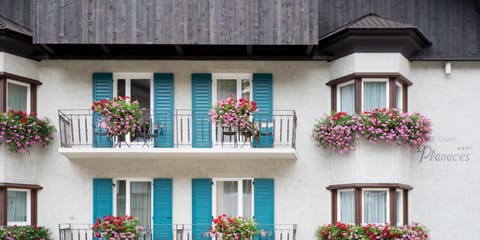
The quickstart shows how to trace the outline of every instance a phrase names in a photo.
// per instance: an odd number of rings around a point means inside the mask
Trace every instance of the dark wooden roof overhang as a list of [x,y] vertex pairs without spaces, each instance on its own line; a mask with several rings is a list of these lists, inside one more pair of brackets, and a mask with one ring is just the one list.
[[407,58],[413,55],[419,51],[431,45],[431,41],[424,35],[418,27],[382,18],[374,14],[367,14],[319,38],[318,53],[316,54],[329,56],[329,60],[334,60],[353,53],[380,52],[398,52],[402,54]]
[[188,44],[40,44],[36,45],[43,49],[47,54],[43,59],[126,59],[143,59],[147,60],[151,59],[166,60],[312,60],[316,45],[210,45]]
[[28,29],[21,25],[1,15],[0,16],[0,52],[5,52],[28,58],[38,60],[44,55],[38,47],[32,44],[32,32]]

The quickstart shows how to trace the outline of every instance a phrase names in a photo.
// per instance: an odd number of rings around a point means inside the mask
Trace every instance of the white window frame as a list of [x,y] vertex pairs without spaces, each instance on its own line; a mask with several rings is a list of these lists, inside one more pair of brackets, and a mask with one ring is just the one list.
[[[403,94],[404,88],[402,84],[397,81],[396,81],[395,85],[396,87],[400,87],[399,101],[398,103],[396,97],[395,99],[396,109],[399,110],[403,111]],[[395,88],[395,95],[397,98],[397,93]]]
[[[27,199],[26,208],[27,206],[26,213],[26,220],[25,222],[21,222],[9,221],[7,223],[8,226],[14,226],[12,225],[23,226],[30,225],[31,223],[31,190],[29,189],[8,188],[7,188],[7,196],[9,191],[26,192],[27,194]],[[8,208],[7,206],[7,210],[8,212]]]
[[[26,83],[10,79],[7,79],[6,97],[7,101],[6,108],[7,106],[7,111],[11,109],[8,108],[8,86],[9,82],[11,84],[27,87],[26,111],[28,114],[31,110],[31,84]],[[13,109],[16,110],[18,109]]]
[[[349,189],[341,189],[337,190],[337,215],[338,221],[342,221],[341,216],[341,194],[339,193],[344,192],[353,192],[354,194],[354,208],[356,208],[355,190],[356,189],[353,188]],[[355,215],[354,217],[354,222],[348,224],[355,224]],[[348,222],[343,222],[346,223]]]
[[[216,205],[217,207],[216,198],[217,200],[216,192],[217,194],[216,188],[216,184],[217,182],[228,181],[237,181],[238,190],[237,199],[238,203],[238,207],[237,211],[239,214],[239,216],[243,217],[243,180],[251,180],[252,182],[252,189],[251,204],[252,202],[251,215],[253,218],[254,214],[254,195],[255,193],[254,178],[215,178],[211,180],[213,181],[212,188],[212,216],[216,217],[217,216],[224,213],[216,213]],[[236,216],[231,216],[234,217],[238,217]]]
[[396,214],[396,218],[397,224],[398,226],[403,225],[403,211],[404,207],[403,196],[403,189],[397,189],[395,190],[395,194],[396,198],[398,195],[400,198],[400,203],[398,206],[395,198]]
[[217,99],[217,85],[218,85],[217,81],[222,80],[236,80],[237,82],[237,98],[239,98],[242,96],[241,91],[241,86],[242,80],[248,79],[250,82],[250,99],[246,99],[250,101],[251,101],[253,96],[252,78],[253,74],[251,73],[213,73],[212,76],[212,89],[212,102],[215,103],[215,102],[220,100],[221,99]]
[[116,72],[118,73],[113,73],[113,96],[117,98],[118,92],[117,94],[118,80],[121,79],[125,80],[125,94],[130,97],[131,95],[131,81],[134,79],[149,79],[150,81],[150,104],[151,108],[150,110],[152,114],[153,112],[153,95],[154,91],[153,86],[153,73],[149,73],[145,72],[141,73],[123,72]]
[[365,111],[364,107],[365,101],[364,95],[365,97],[365,91],[364,89],[365,83],[370,82],[385,82],[386,84],[386,107],[387,109],[390,108],[390,103],[389,98],[390,100],[389,87],[389,79],[387,78],[362,78],[362,85],[361,83],[362,90],[362,94],[361,108],[363,113]]
[[[118,80],[125,80],[125,95],[131,97],[131,84],[132,80],[137,79],[149,79],[150,83],[150,116],[154,117],[153,116],[154,112],[154,96],[153,77],[153,73],[141,72],[137,73],[129,72],[116,72],[118,73],[113,73],[113,97],[118,97]],[[125,139],[127,144],[130,144],[131,142],[130,138],[130,134],[128,134]],[[129,99],[132,100],[134,99]]]
[[386,224],[384,223],[366,223],[365,220],[364,207],[365,209],[365,198],[364,193],[368,191],[381,191],[386,192],[386,223],[390,223],[390,193],[388,188],[362,188],[362,204],[361,208],[362,214],[362,225],[367,224]]
[[150,182],[151,188],[151,197],[150,195],[151,203],[151,226],[150,226],[153,230],[153,216],[154,212],[153,207],[154,203],[153,202],[153,179],[151,178],[114,178],[113,181],[114,184],[112,205],[113,209],[113,211],[112,215],[116,217],[117,209],[117,205],[116,201],[117,193],[116,195],[117,189],[117,181],[121,181],[122,180],[126,181],[126,187],[125,210],[125,214],[130,216],[131,207],[130,200],[130,194],[131,192],[130,187],[130,183],[133,182]]
[[[343,109],[341,109],[341,87],[347,86],[348,85],[353,84],[355,90],[355,87],[355,81],[353,80],[342,83],[337,86],[337,104],[338,108],[337,112],[343,112]],[[354,92],[354,107],[356,104],[355,95],[355,91]],[[355,106],[354,108],[354,114],[355,112]]]
[[[253,73],[212,73],[212,104],[222,99],[217,99],[217,88],[219,80],[236,80],[237,82],[236,86],[237,90],[237,99],[242,96],[241,90],[241,86],[242,80],[248,79],[250,83],[250,99],[246,99],[252,102],[253,96],[253,88],[252,83]],[[220,138],[217,142],[217,127],[213,122],[212,131],[212,136],[213,144],[217,145],[221,143]],[[232,142],[224,142],[223,145],[226,146],[232,146],[235,144]],[[245,142],[238,138],[238,144],[243,146]],[[245,146],[243,147],[247,148],[250,146]]]

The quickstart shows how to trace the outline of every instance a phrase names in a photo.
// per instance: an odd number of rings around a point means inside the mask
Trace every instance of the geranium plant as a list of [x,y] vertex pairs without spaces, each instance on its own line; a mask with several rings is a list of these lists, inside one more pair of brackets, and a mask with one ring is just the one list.
[[48,118],[42,119],[38,118],[35,113],[27,114],[20,110],[16,111],[11,110],[0,115],[0,142],[5,142],[11,152],[23,153],[30,152],[30,148],[33,146],[41,146],[43,147],[49,144],[53,139],[53,135],[56,130],[54,126],[50,124],[50,122]]
[[221,100],[215,103],[209,113],[211,119],[216,125],[221,126],[224,131],[233,132],[237,132],[247,137],[258,137],[259,132],[258,129],[252,121],[251,117],[254,113],[258,111],[255,101],[250,101],[242,98],[236,99],[232,96],[225,100]]
[[363,137],[371,143],[386,142],[395,143],[399,145],[408,145],[418,147],[430,140],[430,134],[432,130],[430,120],[424,116],[418,113],[410,114],[406,113],[402,113],[396,109],[376,109],[371,112],[365,112],[361,114],[348,115],[344,112],[335,113],[315,122],[312,137],[321,147],[342,153],[355,149],[354,144],[356,139]]
[[402,226],[380,225],[371,224],[360,226],[358,225],[346,224],[339,222],[338,223],[325,225],[318,228],[315,234],[319,240],[344,240],[357,239],[362,240],[366,239],[387,240],[409,240],[413,239],[418,240],[430,240],[428,231],[425,227],[415,223],[411,225]]
[[139,129],[140,129],[140,123],[142,115],[142,111],[139,105],[138,101],[130,101],[129,96],[119,97],[115,97],[112,101],[108,99],[104,99],[97,102],[94,102],[91,108],[94,111],[99,113],[100,117],[100,126],[107,129],[107,133],[111,136],[123,136],[129,133],[132,133]]
[[48,229],[37,225],[32,225],[34,226],[11,226],[5,227],[0,229],[0,239],[5,240],[24,240],[28,239],[37,240],[46,240],[50,239],[50,234]]
[[224,214],[217,217],[212,220],[213,224],[211,228],[211,233],[217,237],[217,239],[226,240],[250,240],[257,232],[256,223],[252,220],[247,220],[240,217],[232,217],[234,218],[229,217],[225,214]]
[[138,239],[141,233],[144,229],[139,223],[138,219],[131,216],[123,216],[125,217],[117,216],[116,217],[110,216],[104,216],[102,219],[98,218],[92,229],[96,238],[108,239],[110,240],[133,239]]

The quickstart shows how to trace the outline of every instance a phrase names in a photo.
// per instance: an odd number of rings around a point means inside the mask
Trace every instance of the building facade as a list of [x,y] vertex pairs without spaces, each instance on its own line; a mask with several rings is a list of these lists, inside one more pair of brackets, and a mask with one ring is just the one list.
[[[476,1],[252,1],[242,2],[214,1],[39,1],[0,1],[0,111],[19,110],[50,118],[57,130],[52,143],[44,148],[33,148],[30,154],[11,153],[3,143],[0,149],[0,225],[41,224],[51,229],[55,239],[91,239],[88,224],[105,215],[136,215],[155,238],[179,239],[179,232],[192,239],[206,239],[212,217],[225,213],[256,219],[266,239],[314,239],[314,232],[321,225],[339,221],[357,224],[374,223],[405,224],[418,221],[430,229],[432,239],[480,239],[474,213],[479,212],[480,182],[477,176],[480,129],[476,124],[480,68],[479,7]],[[315,121],[334,111],[351,113],[369,111],[375,108],[397,108],[405,112],[418,112],[430,118],[433,124],[432,139],[420,148],[385,143],[373,144],[359,140],[354,151],[342,154],[319,148],[311,136]],[[127,95],[139,101],[144,111],[141,132],[123,139],[112,139],[105,135],[90,108],[93,101]],[[232,95],[256,101],[260,111],[256,118],[261,138],[251,142],[224,132],[209,122],[208,112],[213,103]]]

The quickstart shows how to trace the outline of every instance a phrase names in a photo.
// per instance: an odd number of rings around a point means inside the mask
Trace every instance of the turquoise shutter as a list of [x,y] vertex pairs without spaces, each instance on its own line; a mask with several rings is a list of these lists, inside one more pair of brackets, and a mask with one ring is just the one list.
[[257,104],[257,108],[260,110],[254,116],[254,120],[260,127],[260,137],[259,141],[254,141],[253,144],[254,147],[263,148],[273,148],[273,132],[274,128],[273,117],[273,93],[272,78],[273,78],[271,73],[254,73],[252,82],[253,88],[253,99]]
[[154,179],[153,184],[153,239],[172,239],[172,179]]
[[112,205],[113,197],[113,183],[112,179],[106,178],[94,178],[93,181],[93,222],[96,222],[97,218],[102,218],[103,216],[107,216],[112,215],[113,211]]
[[192,76],[192,147],[197,148],[208,148],[212,146],[211,131],[211,125],[208,113],[211,108],[212,104],[212,75],[208,73],[200,74],[202,73],[193,73]]
[[[93,78],[93,101],[99,101],[103,99],[113,99],[113,73],[93,73],[92,80]],[[93,141],[93,147],[100,148],[108,148],[112,147],[112,143],[111,139],[107,134],[106,129],[100,127],[98,122],[99,118],[98,113],[93,113],[93,134],[94,132]]]
[[204,237],[209,231],[211,225],[212,217],[212,179],[192,179],[192,239],[209,239]]
[[154,126],[153,130],[154,134],[154,147],[173,148],[173,141],[174,131],[173,127],[174,115],[174,90],[173,73],[154,73]]
[[274,179],[254,179],[254,218],[258,226],[257,226],[259,230],[264,230],[269,233],[273,240],[274,228]]

